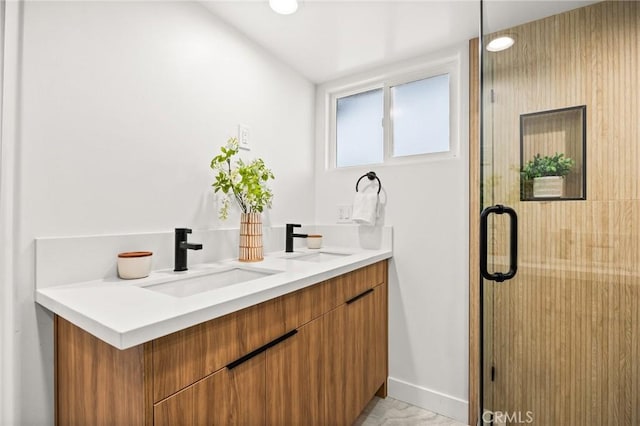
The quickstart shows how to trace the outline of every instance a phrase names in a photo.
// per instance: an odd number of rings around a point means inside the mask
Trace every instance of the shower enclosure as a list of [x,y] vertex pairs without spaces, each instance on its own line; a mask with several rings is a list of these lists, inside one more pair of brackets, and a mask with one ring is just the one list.
[[[483,210],[484,240],[479,249],[484,271],[480,287],[481,348],[480,415],[483,424],[588,425],[640,425],[640,2],[612,1],[593,4],[505,30],[492,27],[492,13],[510,2],[485,2],[481,56],[480,159],[480,205]],[[534,193],[535,177],[550,174],[560,153],[571,169],[559,180],[558,192]],[[513,46],[499,51],[486,50],[490,42],[501,35],[511,37]]]

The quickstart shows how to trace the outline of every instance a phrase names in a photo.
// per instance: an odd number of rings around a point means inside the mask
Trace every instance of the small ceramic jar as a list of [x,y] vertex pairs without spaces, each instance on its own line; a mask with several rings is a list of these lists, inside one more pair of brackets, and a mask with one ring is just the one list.
[[322,247],[322,235],[316,234],[312,235],[308,235],[306,239],[307,243],[307,247],[310,249],[318,249]]
[[118,254],[117,264],[119,277],[123,279],[134,279],[147,277],[150,273],[151,267],[152,252],[146,251],[139,251],[135,252],[124,252]]

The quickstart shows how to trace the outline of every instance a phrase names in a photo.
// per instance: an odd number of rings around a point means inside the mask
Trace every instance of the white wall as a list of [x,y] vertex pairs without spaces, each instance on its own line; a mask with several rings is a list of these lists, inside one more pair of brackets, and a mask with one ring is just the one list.
[[[323,84],[317,88],[316,100],[316,223],[335,223],[337,216],[335,206],[352,203],[356,179],[369,170],[375,170],[383,184],[386,199],[385,224],[393,226],[394,254],[390,269],[389,330],[390,377],[389,391],[392,396],[463,421],[467,421],[468,379],[468,93],[468,48],[464,45],[410,61]],[[417,67],[422,64],[436,62],[455,53],[460,57],[459,157],[452,159],[443,159],[411,164],[357,167],[329,170],[325,169],[327,123],[325,119],[326,93],[336,88],[393,73],[400,69]]]
[[48,312],[34,304],[34,241],[35,237],[162,231],[185,225],[197,229],[237,227],[236,216],[224,224],[217,220],[217,205],[209,185],[213,181],[208,162],[241,122],[250,127],[253,148],[248,157],[261,156],[276,174],[274,205],[265,223],[276,225],[290,221],[314,223],[313,119],[315,87],[194,2],[25,2],[23,20],[22,63],[19,102],[19,131],[14,191],[16,274],[14,284],[16,317],[14,339],[16,379],[12,395],[17,413],[9,424],[53,424],[52,319]]

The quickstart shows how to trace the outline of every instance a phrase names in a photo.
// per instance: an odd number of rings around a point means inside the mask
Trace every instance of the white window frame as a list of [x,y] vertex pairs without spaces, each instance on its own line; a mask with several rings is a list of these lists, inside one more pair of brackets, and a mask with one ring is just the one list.
[[[459,131],[461,102],[460,97],[460,58],[457,54],[440,60],[404,68],[372,78],[359,80],[349,84],[331,88],[327,90],[327,120],[328,124],[325,147],[327,155],[326,169],[340,169],[359,168],[378,165],[398,165],[422,162],[438,161],[457,158],[460,154]],[[393,157],[393,132],[391,114],[391,87],[437,76],[445,74],[449,74],[449,150],[444,152],[430,153]],[[383,89],[383,162],[337,167],[337,99],[376,89]]]

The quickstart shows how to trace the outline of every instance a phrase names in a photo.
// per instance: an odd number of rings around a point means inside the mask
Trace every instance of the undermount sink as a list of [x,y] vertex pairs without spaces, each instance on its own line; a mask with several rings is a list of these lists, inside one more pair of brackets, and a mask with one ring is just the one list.
[[188,278],[178,279],[166,282],[144,286],[145,289],[165,294],[176,297],[186,297],[215,289],[246,282],[275,274],[280,271],[276,271],[257,269],[252,269],[240,267],[233,267],[222,270],[213,271],[204,275],[200,275]]
[[303,261],[320,263],[321,262],[329,261],[345,257],[351,255],[348,253],[326,252],[314,252],[316,253],[311,253],[299,255],[300,256],[291,257],[292,260],[298,260]]

